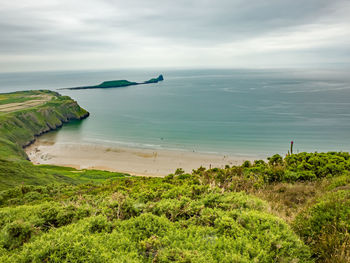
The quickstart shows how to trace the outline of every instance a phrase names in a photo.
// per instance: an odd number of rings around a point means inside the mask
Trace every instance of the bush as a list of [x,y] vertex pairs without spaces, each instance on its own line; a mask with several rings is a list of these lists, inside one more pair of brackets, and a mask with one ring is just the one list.
[[33,227],[30,223],[17,220],[13,222],[6,225],[1,232],[1,245],[5,248],[11,250],[21,246],[30,239],[34,231]]
[[312,248],[316,258],[321,262],[350,262],[350,190],[341,190],[336,192],[332,192],[326,195],[314,205],[299,215],[295,220],[293,226],[295,230],[302,238]]
[[151,214],[144,214],[132,219],[117,221],[113,231],[105,231],[105,226],[110,224],[102,217],[94,217],[82,220],[77,223],[49,231],[32,242],[24,244],[23,249],[17,254],[6,255],[1,258],[2,262],[172,262],[233,262],[275,262],[311,262],[308,250],[286,224],[274,217],[258,211],[234,212],[226,214],[221,210],[221,215],[215,219],[213,226],[188,225],[182,228],[181,222],[173,223],[163,217],[159,217]]
[[243,162],[242,167],[247,168],[251,167],[251,162],[248,160],[247,160]]
[[282,165],[283,165],[283,158],[278,154],[276,154],[271,157],[269,157],[267,158],[269,162],[269,165],[273,166]]
[[[315,255],[320,259],[330,257],[345,261],[349,237],[347,224],[349,180],[349,154],[345,153],[309,154],[303,153],[289,156],[284,159],[278,155],[272,156],[267,164],[262,160],[237,166],[210,169],[200,168],[187,175],[180,170],[176,174],[163,178],[148,178],[122,177],[97,184],[30,186],[26,184],[0,192],[0,200],[2,207],[0,211],[0,262],[209,262],[312,262],[309,250],[284,221],[268,213],[271,209],[274,213],[279,210],[264,201],[246,193],[247,192],[266,197],[270,202],[295,213],[326,188],[331,191],[342,190],[328,195],[312,208],[299,215],[293,225],[306,243],[311,246]],[[104,173],[99,176],[97,171],[83,173],[87,178],[94,177],[100,180],[110,175]],[[71,172],[70,168],[55,168],[56,176]],[[48,166],[40,166],[41,171],[54,171]],[[322,188],[316,191],[317,185]],[[271,199],[278,199],[275,203]],[[308,183],[302,181],[314,181]],[[341,204],[335,202],[341,200]]]
[[110,233],[112,230],[113,226],[111,222],[107,221],[107,218],[104,216],[97,216],[95,217],[91,217],[89,221],[89,226],[88,228],[91,233],[97,233],[106,232]]

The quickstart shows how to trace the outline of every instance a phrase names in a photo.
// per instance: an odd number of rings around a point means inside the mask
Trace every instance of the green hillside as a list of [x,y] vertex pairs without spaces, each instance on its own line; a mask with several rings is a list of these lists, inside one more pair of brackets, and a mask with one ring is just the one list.
[[[56,182],[75,183],[91,181],[91,175],[95,171],[81,171],[77,173],[75,169],[51,166],[36,166],[27,160],[27,156],[23,150],[23,146],[30,144],[38,135],[60,127],[66,122],[73,120],[83,119],[89,115],[87,111],[83,109],[73,100],[66,96],[62,96],[57,93],[49,91],[27,91],[4,94],[0,94],[0,105],[4,106],[0,110],[0,191],[20,184],[42,185],[45,184],[51,184]],[[106,178],[123,176],[121,174],[104,172],[99,172],[99,180]]]
[[187,175],[180,169],[164,178],[134,177],[118,173],[94,170],[76,170],[72,168],[44,165],[35,166],[27,160],[22,147],[33,141],[36,136],[61,126],[66,121],[88,117],[88,113],[70,98],[48,91],[31,91],[11,94],[0,94],[0,190],[0,262],[300,262],[350,262],[350,154],[341,152],[319,153],[302,153],[289,155],[284,158],[278,155],[268,158],[268,162],[258,160],[252,163],[247,161],[240,166],[227,166],[223,169],[214,168],[208,170],[201,167]]

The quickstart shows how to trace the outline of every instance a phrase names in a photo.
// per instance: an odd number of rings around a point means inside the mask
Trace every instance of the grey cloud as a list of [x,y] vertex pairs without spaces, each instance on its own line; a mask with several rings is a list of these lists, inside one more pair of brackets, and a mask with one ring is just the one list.
[[[0,60],[2,55],[9,60],[13,54],[20,62],[20,56],[43,56],[48,54],[53,57],[71,53],[77,57],[84,56],[85,62],[92,52],[96,56],[100,52],[105,58],[109,52],[111,57],[129,61],[131,66],[141,61],[144,50],[148,52],[143,60],[149,61],[150,56],[154,55],[154,65],[166,60],[170,65],[176,55],[177,66],[183,60],[184,67],[188,57],[200,57],[204,62],[206,55],[209,62],[218,52],[224,58],[227,52],[234,56],[235,52],[231,52],[230,45],[244,49],[246,44],[251,42],[259,48],[259,39],[272,36],[274,40],[293,34],[300,35],[311,27],[319,32],[330,27],[343,29],[347,26],[349,30],[343,33],[332,32],[331,36],[320,36],[320,41],[324,41],[324,47],[315,46],[312,53],[322,56],[322,52],[326,52],[325,59],[334,54],[332,61],[336,60],[338,54],[342,54],[339,60],[343,61],[350,58],[346,55],[350,38],[350,22],[348,16],[350,5],[348,0],[293,0],[258,0],[254,1],[232,0],[174,0],[127,0],[85,0],[67,1],[46,0],[44,5],[40,0],[25,1],[13,0],[13,3],[1,3],[6,0],[0,0],[0,31],[2,38],[0,42]],[[301,39],[296,46],[301,49],[299,53],[301,57],[305,51],[300,44]],[[167,53],[175,48],[178,53],[172,56]],[[285,57],[297,56],[297,49]],[[264,55],[262,50],[259,59],[263,61]],[[91,63],[93,66],[95,57],[91,56]],[[272,54],[275,50],[269,50],[267,54]],[[275,54],[281,54],[277,48]],[[229,66],[226,61],[222,66]],[[250,61],[255,61],[251,56]]]
[[115,4],[117,1],[108,1],[116,13],[122,8],[130,15],[121,19],[117,17],[100,18],[96,18],[96,22],[117,28],[126,28],[141,35],[150,35],[174,39],[178,38],[182,40],[195,41],[202,41],[211,43],[219,41],[235,40],[247,37],[259,35],[278,30],[287,30],[289,28],[307,23],[319,23],[322,18],[331,16],[335,7],[338,2],[326,0],[294,1],[277,0],[269,1],[189,1],[176,1],[176,5],[172,4],[175,1],[153,1],[145,1],[140,4],[142,11],[133,15],[133,9],[139,1],[129,1],[121,7]]

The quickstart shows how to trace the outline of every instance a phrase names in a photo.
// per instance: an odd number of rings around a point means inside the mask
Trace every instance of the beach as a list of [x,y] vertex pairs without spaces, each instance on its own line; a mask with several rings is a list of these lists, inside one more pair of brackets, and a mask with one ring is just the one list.
[[165,176],[171,173],[174,173],[177,168],[182,168],[185,172],[189,172],[202,166],[206,168],[214,167],[223,168],[227,165],[239,165],[249,158],[238,156],[234,156],[175,150],[130,148],[126,147],[110,147],[103,145],[88,144],[56,143],[53,141],[40,140],[40,136],[34,143],[24,149],[30,160],[35,164],[46,164],[73,167],[77,169],[95,169],[126,173],[139,176]]

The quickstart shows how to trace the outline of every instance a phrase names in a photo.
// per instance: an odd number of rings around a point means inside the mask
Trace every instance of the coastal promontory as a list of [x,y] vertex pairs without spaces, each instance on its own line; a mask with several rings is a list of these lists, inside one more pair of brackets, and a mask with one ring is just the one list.
[[163,75],[159,75],[157,78],[153,78],[149,80],[142,82],[134,82],[126,80],[119,80],[105,81],[97,85],[90,86],[86,86],[76,87],[67,88],[65,89],[73,90],[92,89],[97,89],[116,88],[125,87],[130,86],[146,84],[152,84],[157,83],[164,80],[164,79]]

